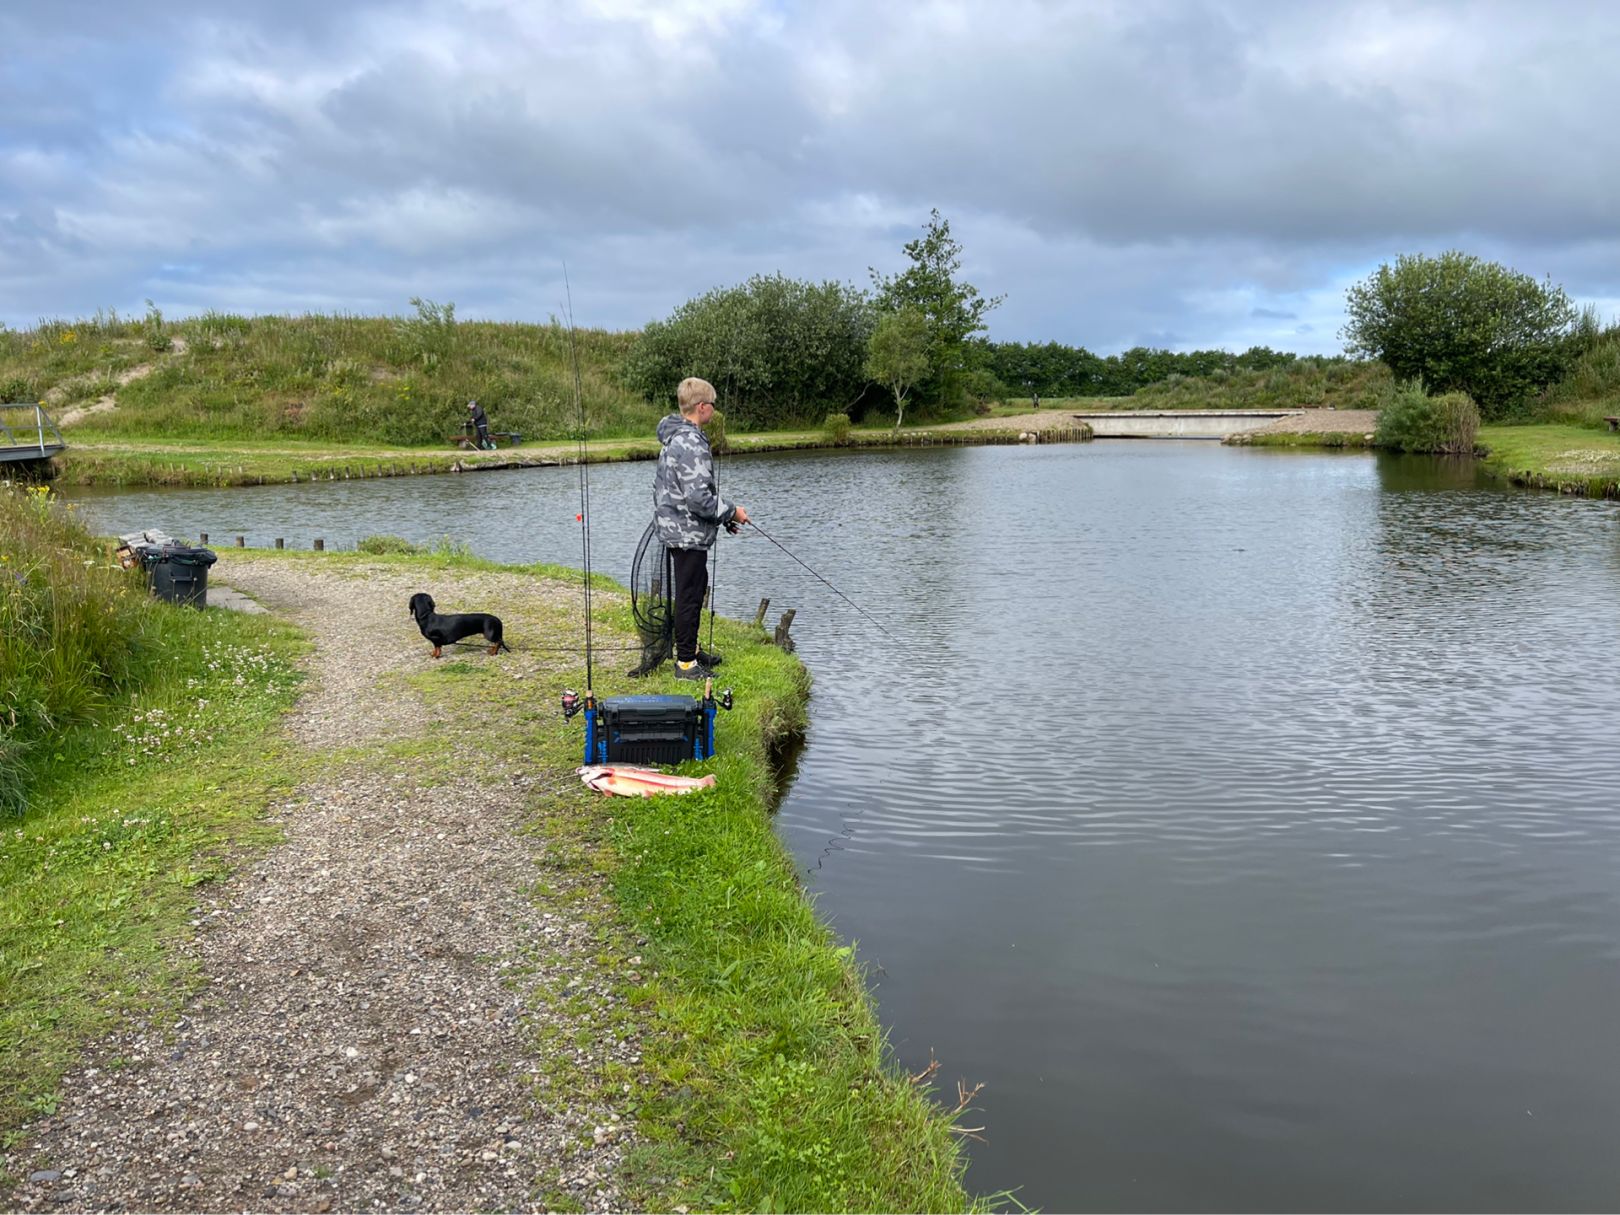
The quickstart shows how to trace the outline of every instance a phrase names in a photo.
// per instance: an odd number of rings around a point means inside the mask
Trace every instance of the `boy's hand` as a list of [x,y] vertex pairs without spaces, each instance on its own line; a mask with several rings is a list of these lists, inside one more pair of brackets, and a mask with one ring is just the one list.
[[749,523],[749,517],[745,509],[740,505],[735,508],[733,519],[734,524],[740,526]]

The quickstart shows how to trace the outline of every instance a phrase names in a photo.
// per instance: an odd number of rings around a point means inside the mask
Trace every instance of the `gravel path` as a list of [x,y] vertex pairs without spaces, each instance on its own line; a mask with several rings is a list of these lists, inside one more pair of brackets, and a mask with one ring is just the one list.
[[[1308,409],[1303,414],[1280,419],[1263,430],[1308,433],[1371,433],[1376,425],[1377,411]],[[1077,425],[1072,408],[1049,408],[1036,413],[1005,417],[979,418],[936,428],[941,430],[962,429],[1001,429],[1042,432],[1071,429]]]
[[[203,898],[189,943],[206,984],[175,1025],[133,1028],[95,1046],[65,1082],[59,1111],[35,1124],[4,1160],[19,1185],[5,1200],[7,1209],[176,1211],[541,1210],[546,1190],[590,1210],[617,1210],[616,1169],[626,1143],[614,1110],[572,1107],[567,1094],[550,1094],[536,1044],[539,1021],[571,1038],[576,1029],[551,993],[587,993],[599,1003],[612,1000],[606,973],[592,958],[605,948],[580,916],[581,891],[563,875],[545,875],[563,901],[547,903],[528,891],[544,841],[524,833],[526,797],[572,775],[535,770],[519,756],[485,762],[449,784],[423,788],[396,765],[347,765],[305,785],[272,812],[287,838]],[[428,649],[405,612],[409,593],[428,588],[445,603],[458,593],[456,575],[412,576],[381,566],[358,577],[316,570],[308,562],[232,561],[226,554],[211,575],[296,620],[315,636],[311,686],[288,724],[295,738],[315,752],[419,734],[436,716],[396,673],[424,667]],[[480,572],[475,599],[486,606],[540,593],[532,581]],[[527,678],[549,658],[520,652],[495,658],[464,650],[513,678]],[[589,1047],[597,1059],[640,1062],[634,1040]],[[600,905],[599,893],[585,890],[584,906]]]

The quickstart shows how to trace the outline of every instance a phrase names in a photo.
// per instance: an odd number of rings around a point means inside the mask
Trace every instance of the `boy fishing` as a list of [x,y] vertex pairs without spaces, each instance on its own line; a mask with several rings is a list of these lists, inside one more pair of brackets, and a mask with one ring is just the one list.
[[662,447],[654,480],[654,524],[659,541],[671,551],[674,578],[676,679],[706,680],[722,659],[697,648],[703,600],[708,587],[708,553],[722,525],[732,532],[749,521],[745,508],[722,501],[717,490],[712,449],[702,429],[715,415],[715,390],[707,380],[688,376],[677,388],[678,413],[663,418],[656,429]]

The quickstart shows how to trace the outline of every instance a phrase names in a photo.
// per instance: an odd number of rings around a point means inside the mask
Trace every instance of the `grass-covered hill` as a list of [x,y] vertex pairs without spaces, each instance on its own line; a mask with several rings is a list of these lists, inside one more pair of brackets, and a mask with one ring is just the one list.
[[[496,430],[521,432],[526,440],[567,439],[578,431],[569,330],[562,325],[455,321],[452,309],[424,303],[408,318],[374,318],[334,315],[248,317],[213,313],[182,321],[166,321],[155,310],[139,320],[102,315],[90,320],[45,322],[28,331],[0,330],[0,402],[42,402],[80,436],[189,440],[300,438],[348,443],[438,445],[464,425],[467,399],[478,398]],[[574,334],[587,427],[596,436],[649,434],[661,410],[621,385],[617,369],[637,335],[581,329]]]
[[1262,370],[1218,370],[1205,376],[1172,375],[1163,381],[1140,388],[1128,401],[1129,409],[1267,409],[1319,408],[1356,409],[1377,408],[1393,385],[1388,369],[1378,362],[1306,357],[1283,366]]

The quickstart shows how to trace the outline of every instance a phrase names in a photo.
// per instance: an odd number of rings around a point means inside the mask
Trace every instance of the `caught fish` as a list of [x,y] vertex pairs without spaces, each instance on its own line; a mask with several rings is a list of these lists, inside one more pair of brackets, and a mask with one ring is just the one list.
[[694,777],[665,773],[657,769],[627,765],[591,765],[576,769],[583,783],[595,791],[619,796],[642,797],[670,794],[686,794],[698,789],[716,786],[716,777],[712,774]]

